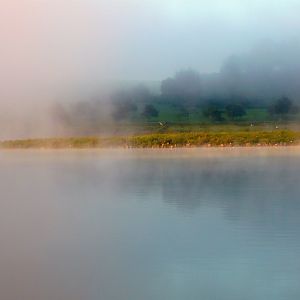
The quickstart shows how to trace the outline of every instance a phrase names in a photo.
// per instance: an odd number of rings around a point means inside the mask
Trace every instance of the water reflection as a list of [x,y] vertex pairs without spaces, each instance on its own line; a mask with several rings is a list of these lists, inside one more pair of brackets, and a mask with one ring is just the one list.
[[149,155],[112,155],[97,153],[42,153],[18,152],[3,154],[0,158],[0,179],[1,198],[0,205],[0,240],[2,247],[0,255],[0,292],[2,299],[65,299],[107,300],[162,299],[299,299],[300,255],[299,225],[300,203],[299,197],[300,161],[297,156],[260,156],[254,155],[165,157]]

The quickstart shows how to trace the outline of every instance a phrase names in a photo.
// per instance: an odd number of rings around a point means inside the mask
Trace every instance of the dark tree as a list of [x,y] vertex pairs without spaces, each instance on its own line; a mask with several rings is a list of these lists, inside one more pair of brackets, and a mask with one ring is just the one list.
[[145,118],[157,117],[159,114],[158,110],[152,105],[151,104],[147,104],[144,109],[143,114],[142,112],[142,116],[147,117]]
[[189,118],[189,114],[190,116],[189,112],[185,106],[181,104],[177,105],[176,106],[176,107],[178,111],[178,112],[177,116],[180,121],[187,121]]
[[225,108],[226,113],[229,118],[232,119],[238,118],[243,116],[246,115],[246,112],[244,108],[241,104],[228,104]]
[[211,104],[203,108],[203,115],[208,118],[215,122],[220,122],[224,120],[223,115],[222,117],[223,112],[218,106]]
[[174,100],[179,101],[188,105],[193,105],[197,100],[200,96],[201,88],[201,84],[200,75],[196,71],[190,70],[184,70],[180,71],[175,74],[174,78],[169,78],[162,81],[161,86],[161,93],[164,99],[170,100]]
[[285,116],[288,114],[297,113],[298,110],[296,106],[294,106],[292,100],[291,100],[287,97],[281,97],[281,98],[277,100],[272,104],[270,105],[269,109],[269,113],[274,116],[274,115]]
[[114,106],[113,116],[115,120],[120,120],[125,119],[129,117],[130,113],[138,111],[137,110],[137,105],[130,101],[125,101],[127,102],[116,103]]
[[133,102],[131,91],[123,90],[119,90],[112,95],[112,100],[113,108],[112,115],[115,120],[120,120],[125,119],[129,117],[131,113],[137,111],[137,105]]

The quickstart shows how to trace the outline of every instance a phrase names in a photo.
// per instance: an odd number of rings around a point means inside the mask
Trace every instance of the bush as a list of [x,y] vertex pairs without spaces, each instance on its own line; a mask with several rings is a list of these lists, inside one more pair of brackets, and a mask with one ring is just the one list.
[[151,104],[147,104],[144,109],[143,114],[142,112],[142,116],[147,117],[145,118],[157,117],[159,114],[158,110],[152,105]]
[[232,120],[236,118],[241,117],[247,114],[244,108],[241,104],[228,104],[225,108],[226,113],[230,120],[231,118]]
[[281,97],[281,98],[277,100],[272,104],[269,107],[269,112],[272,116],[276,116],[275,115],[283,117],[289,114],[293,114],[298,113],[299,110],[297,106],[294,105],[292,100],[287,97]]

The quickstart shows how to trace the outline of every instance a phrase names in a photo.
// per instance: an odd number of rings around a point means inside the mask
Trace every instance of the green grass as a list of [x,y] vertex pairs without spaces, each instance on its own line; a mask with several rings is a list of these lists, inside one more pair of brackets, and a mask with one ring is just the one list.
[[139,135],[106,137],[89,137],[67,138],[33,139],[24,140],[4,141],[0,143],[2,149],[64,149],[80,149],[95,148],[118,147],[149,148],[187,147],[216,146],[267,146],[280,145],[284,146],[291,145],[300,144],[300,131],[293,131],[284,130],[282,131],[247,131],[215,132],[211,131],[205,132],[198,132],[156,133]]
[[247,109],[246,111],[246,115],[241,119],[244,121],[255,122],[259,122],[270,121],[271,119],[267,109],[259,108],[254,108],[250,109]]
[[[182,113],[182,111],[177,107],[168,103],[160,103],[162,102],[153,104],[159,113],[158,117],[153,117],[146,119],[143,117],[141,115],[144,105],[140,105],[137,111],[131,115],[130,120],[132,122],[142,123],[146,121],[155,122],[161,121],[162,122],[167,122],[179,124],[183,123],[186,124],[212,124],[211,120],[203,115],[201,108],[194,109],[190,111],[188,117]],[[246,115],[242,117],[235,120],[235,123],[241,123],[239,124],[248,123],[255,123],[268,122],[272,121],[272,119],[268,112],[267,108],[250,108],[246,110]],[[232,123],[232,120],[229,120],[225,113],[223,115],[224,119],[223,123]],[[293,119],[298,120],[300,119],[300,114],[299,116],[295,115],[296,116],[292,116]]]
[[142,122],[137,122],[127,123],[123,122],[118,124],[114,124],[113,128],[109,131],[115,135],[120,135],[124,136],[136,134],[143,135],[143,134],[160,133],[178,133],[201,132],[229,132],[227,133],[236,132],[243,132],[272,131],[285,130],[300,131],[300,122],[296,123],[297,122],[240,122],[216,123],[214,124],[210,123],[166,122],[161,126],[158,121],[147,121]]

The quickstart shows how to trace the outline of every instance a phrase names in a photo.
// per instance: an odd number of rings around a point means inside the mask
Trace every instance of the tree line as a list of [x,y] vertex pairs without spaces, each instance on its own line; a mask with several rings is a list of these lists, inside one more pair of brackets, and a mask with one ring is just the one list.
[[199,120],[203,120],[200,116],[204,116],[209,122],[240,121],[247,113],[248,109],[255,108],[263,108],[268,114],[271,119],[278,120],[285,120],[299,112],[299,109],[295,102],[289,97],[285,96],[269,99],[262,99],[252,98],[236,92],[232,92],[232,94],[207,94],[204,89],[207,84],[197,71],[189,69],[177,72],[174,76],[166,79],[161,82],[159,92],[154,92],[145,86],[140,85],[116,90],[109,95],[109,99],[105,101],[97,98],[95,100],[74,102],[68,105],[56,105],[53,111],[56,119],[65,126],[71,128],[79,128],[84,132],[92,129],[96,131],[109,119],[115,122],[120,122],[138,117],[141,122],[142,120],[149,121],[153,120],[160,121],[165,121],[161,118],[161,106],[163,105],[165,109],[169,110],[169,114],[176,114],[176,120],[181,121],[189,121],[191,115],[195,112],[199,112]]
[[232,121],[238,120],[247,114],[247,108],[263,108],[267,110],[270,116],[275,119],[285,119],[290,115],[296,115],[299,111],[298,107],[288,96],[283,96],[276,99],[266,99],[260,102],[256,99],[252,99],[233,92],[231,96],[225,95],[207,96],[203,93],[201,77],[199,73],[190,69],[177,72],[174,77],[167,78],[161,82],[160,90],[160,94],[153,94],[144,86],[138,86],[127,90],[119,91],[112,96],[112,102],[114,107],[113,116],[114,120],[122,120],[127,118],[133,113],[137,113],[139,105],[144,108],[140,111],[140,116],[149,119],[159,116],[159,111],[156,107],[156,104],[166,104],[171,107],[176,108],[180,115],[187,119],[190,113],[196,110],[201,110],[203,115],[212,122],[221,122],[227,119]]

